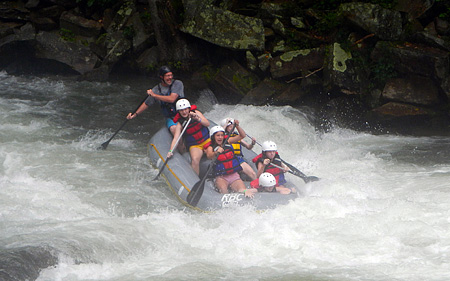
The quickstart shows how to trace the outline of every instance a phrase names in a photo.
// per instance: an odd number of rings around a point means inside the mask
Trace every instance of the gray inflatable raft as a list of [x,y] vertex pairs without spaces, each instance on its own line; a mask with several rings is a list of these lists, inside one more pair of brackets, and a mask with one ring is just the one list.
[[[201,161],[200,168],[200,177],[193,171],[190,165],[190,156],[187,152],[182,155],[176,151],[172,158],[168,162],[161,175],[166,181],[169,187],[180,202],[187,206],[204,211],[210,211],[235,206],[252,205],[257,210],[263,210],[273,208],[280,204],[284,205],[298,197],[297,193],[292,193],[288,195],[283,195],[276,192],[259,192],[255,194],[254,198],[246,198],[243,193],[237,193],[221,194],[215,189],[212,177],[208,177],[205,183],[203,194],[196,207],[189,205],[186,200],[187,196],[192,188],[205,174],[211,161],[204,155]],[[162,127],[149,141],[148,148],[151,163],[156,169],[160,170],[166,158],[172,140],[172,136],[166,127]],[[256,155],[256,153],[243,147],[242,149],[245,161],[251,165],[256,172],[255,164],[251,161]],[[248,188],[251,182],[243,180]],[[288,186],[293,186],[290,182]]]

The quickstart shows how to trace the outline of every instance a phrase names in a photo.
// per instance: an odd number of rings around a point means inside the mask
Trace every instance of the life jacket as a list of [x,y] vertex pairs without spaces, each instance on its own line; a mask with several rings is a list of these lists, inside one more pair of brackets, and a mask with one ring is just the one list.
[[[241,141],[236,142],[238,143],[233,143],[231,144],[234,150],[234,154],[237,156],[241,156],[243,155],[242,150]],[[233,133],[232,133],[228,136],[232,137],[236,136],[239,134]],[[227,135],[226,137],[228,137]]]
[[[276,181],[276,186],[282,185],[287,182],[286,181],[284,175],[284,171],[279,168],[273,166],[269,164],[265,166],[264,171],[270,173],[275,177]],[[255,163],[256,167],[258,167],[258,164],[263,162],[266,157],[261,153],[251,160]],[[271,162],[272,163],[278,166],[282,166],[282,162],[277,152],[274,158]]]
[[230,174],[241,171],[242,167],[240,166],[240,162],[234,154],[232,145],[226,144],[224,147],[224,152],[218,155],[216,162],[213,168],[213,172],[214,176],[216,176]]
[[[176,108],[176,102],[174,103],[169,103],[160,101],[160,105],[163,115],[167,118],[171,118],[172,120],[177,113]],[[171,93],[171,88],[175,81],[175,78],[172,83],[169,86],[167,93],[162,93],[161,85],[159,83],[158,85],[158,89],[160,94],[162,95],[169,96]]]
[[[200,144],[204,142],[209,139],[209,131],[208,127],[203,126],[199,121],[192,119],[191,120],[191,121],[186,129],[186,130],[183,136],[185,143],[188,148],[191,146]],[[177,113],[173,120],[174,122],[183,121],[183,126],[185,125],[184,124],[187,120],[184,118],[178,113]],[[191,106],[191,111],[194,111],[197,107],[194,105]]]

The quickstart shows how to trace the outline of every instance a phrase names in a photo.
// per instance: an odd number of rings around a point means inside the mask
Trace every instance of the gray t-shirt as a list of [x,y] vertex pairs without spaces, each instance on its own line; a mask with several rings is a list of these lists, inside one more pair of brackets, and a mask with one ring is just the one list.
[[[172,93],[174,93],[178,94],[179,99],[180,98],[184,97],[184,86],[181,80],[174,80],[171,86],[167,87],[164,86],[160,83],[153,87],[152,91],[157,94],[160,95],[168,96]],[[150,106],[157,102],[161,106],[162,112],[165,117],[173,117],[173,116],[176,112],[177,111],[173,112],[175,108],[175,103],[171,104],[162,102],[150,96],[146,99],[145,104],[149,106]],[[170,109],[173,108],[173,110]]]

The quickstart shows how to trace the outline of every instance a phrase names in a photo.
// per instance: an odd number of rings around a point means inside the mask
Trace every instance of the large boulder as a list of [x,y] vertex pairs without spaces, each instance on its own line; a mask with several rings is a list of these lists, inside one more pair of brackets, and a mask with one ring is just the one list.
[[339,43],[335,43],[329,47],[329,52],[327,52],[327,61],[324,73],[324,81],[325,86],[328,91],[339,91],[346,94],[360,94],[362,90],[367,84],[367,79],[368,75],[365,69],[359,66],[357,60],[353,59],[351,52],[344,50]]
[[276,101],[275,96],[279,95],[282,92],[287,88],[287,84],[267,78],[261,82],[254,88],[248,92],[244,98],[240,102],[241,104],[254,105],[258,105],[272,104]]
[[60,36],[54,33],[42,31],[36,35],[36,56],[37,58],[53,60],[66,64],[78,73],[83,74],[92,70],[98,62],[98,58],[90,50],[86,45],[70,42],[62,40]]
[[450,53],[447,51],[423,45],[404,42],[405,43],[395,43],[382,41],[378,41],[371,55],[371,59],[375,61],[382,58],[390,60],[395,68],[395,70],[401,74],[407,75],[411,75],[413,74],[427,77],[436,78],[441,81],[446,79],[449,75],[450,71]]
[[184,1],[185,9],[185,20],[181,27],[181,31],[219,46],[236,50],[263,50],[265,41],[264,38],[264,27],[261,19],[240,15],[217,7],[209,3],[212,1],[192,0],[189,1]]
[[293,51],[286,52],[279,56],[273,58],[270,62],[270,72],[273,78],[282,78],[287,77],[292,78],[296,75],[300,76],[309,74],[310,72],[314,71],[323,67],[324,61],[324,50],[320,48],[315,48],[313,49],[308,49]]
[[223,103],[238,103],[253,87],[259,83],[259,78],[235,61],[234,60],[222,66],[214,76],[209,84],[211,88],[219,97],[219,101]]
[[100,33],[102,28],[102,24],[96,21],[87,19],[76,15],[70,12],[62,12],[60,19],[60,27],[72,31],[74,34],[82,36],[91,37],[98,36]]
[[435,85],[434,81],[429,78],[418,76],[403,78],[393,78],[389,80],[386,84],[384,89],[382,93],[382,98],[392,101],[404,102],[409,104],[424,105],[435,105],[439,103],[439,87]]
[[373,33],[382,40],[398,40],[402,33],[402,21],[401,14],[396,11],[385,9],[378,5],[367,3],[355,2],[353,3],[345,3],[340,5],[339,10],[341,14],[354,24],[368,32]]

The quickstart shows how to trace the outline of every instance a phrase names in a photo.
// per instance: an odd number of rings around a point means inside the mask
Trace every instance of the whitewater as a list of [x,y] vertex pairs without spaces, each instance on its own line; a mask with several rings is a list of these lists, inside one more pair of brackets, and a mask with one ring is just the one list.
[[[417,137],[388,134],[376,135],[335,127],[328,132],[318,132],[312,122],[315,118],[308,108],[214,104],[207,96],[193,101],[207,117],[217,122],[226,117],[238,119],[246,132],[260,142],[267,140],[276,141],[281,157],[307,174],[319,177],[320,181],[305,185],[298,181],[300,197],[286,205],[258,213],[250,207],[231,208],[207,213],[189,209],[176,200],[163,179],[152,181],[158,171],[151,166],[147,154],[147,141],[164,124],[158,107],[153,107],[127,124],[111,142],[106,150],[98,149],[125,120],[125,115],[136,107],[156,80],[97,82],[76,81],[57,77],[12,76],[1,72],[0,80],[0,280],[107,280],[111,281],[146,280],[450,280],[450,136]],[[288,175],[292,181],[302,180]]]

